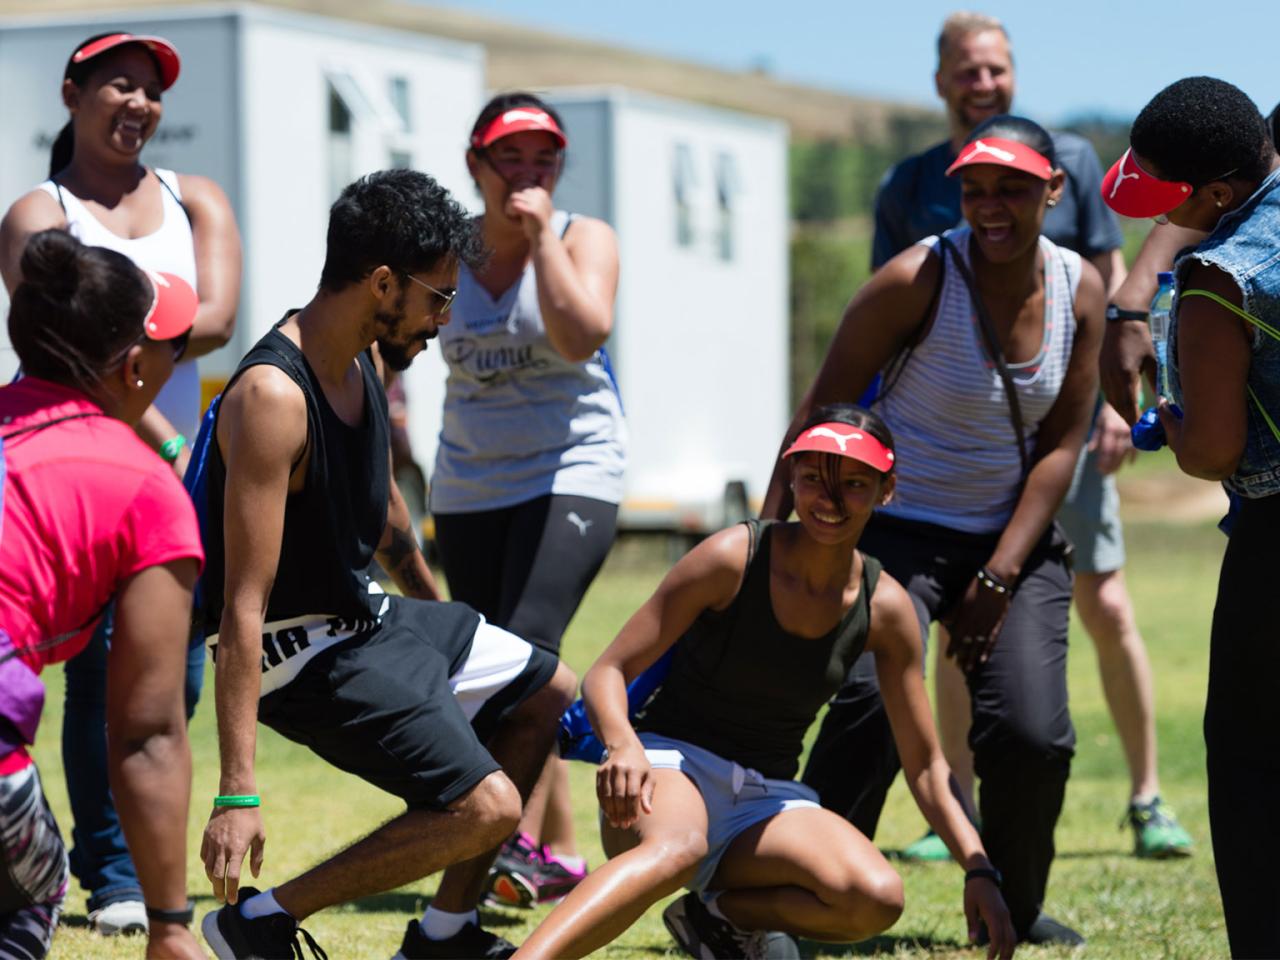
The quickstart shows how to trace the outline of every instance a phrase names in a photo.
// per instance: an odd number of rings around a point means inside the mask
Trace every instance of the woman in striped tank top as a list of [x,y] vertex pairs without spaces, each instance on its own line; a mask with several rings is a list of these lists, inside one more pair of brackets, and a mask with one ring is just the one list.
[[[1086,435],[1094,403],[1105,291],[1093,266],[1040,235],[1046,209],[1056,203],[1065,183],[1047,131],[1023,118],[1001,116],[976,127],[947,175],[960,177],[965,225],[908,249],[884,266],[852,300],[813,386],[796,417],[796,429],[814,405],[857,399],[880,369],[891,373],[877,403],[897,442],[899,480],[895,502],[876,512],[861,543],[911,595],[924,636],[935,620],[950,630],[949,651],[966,673],[974,707],[970,741],[981,786],[979,810],[985,846],[1004,879],[1004,891],[1020,941],[1080,943],[1080,935],[1041,913],[1058,818],[1075,742],[1067,706],[1066,649],[1072,580],[1065,543],[1052,526]],[[854,665],[829,711],[803,777],[829,806],[871,837],[899,762],[889,732],[872,662],[864,656]],[[777,471],[765,515],[784,516],[792,509]],[[988,348],[984,326],[1008,365],[1004,374]]]

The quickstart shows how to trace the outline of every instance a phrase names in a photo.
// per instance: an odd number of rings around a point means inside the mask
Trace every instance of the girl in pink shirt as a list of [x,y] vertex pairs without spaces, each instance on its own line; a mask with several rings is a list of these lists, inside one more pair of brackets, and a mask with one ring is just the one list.
[[26,376],[0,391],[0,749],[0,955],[43,957],[48,950],[67,882],[66,853],[26,748],[34,739],[44,695],[37,675],[44,664],[68,659],[82,649],[107,604],[115,600],[117,621],[110,652],[107,738],[113,791],[139,872],[151,920],[148,956],[202,956],[186,925],[191,914],[185,891],[185,837],[190,785],[190,757],[185,728],[183,688],[192,589],[203,559],[194,509],[171,469],[140,441],[130,427],[151,403],[184,349],[198,301],[189,284],[171,275],[146,273],[116,251],[84,246],[66,232],[51,230],[33,235],[21,259],[23,281],[13,293],[8,330]]

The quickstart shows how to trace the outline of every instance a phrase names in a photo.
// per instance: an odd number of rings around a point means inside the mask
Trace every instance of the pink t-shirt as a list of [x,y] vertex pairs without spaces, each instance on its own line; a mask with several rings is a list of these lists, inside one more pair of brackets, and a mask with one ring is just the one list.
[[[82,392],[33,377],[0,388],[0,428],[6,464],[0,548],[0,623],[27,664],[38,673],[44,664],[66,660],[84,649],[101,614],[124,580],[145,568],[183,558],[194,558],[203,565],[203,553],[193,504],[173,472],[125,423],[103,414]],[[32,646],[73,631],[68,641],[41,653]],[[84,415],[37,430],[12,435],[24,427],[62,417]]]

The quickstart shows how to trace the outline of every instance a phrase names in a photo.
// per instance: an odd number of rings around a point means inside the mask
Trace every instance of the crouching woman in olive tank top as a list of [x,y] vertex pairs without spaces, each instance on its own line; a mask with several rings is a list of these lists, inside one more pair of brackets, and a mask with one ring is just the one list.
[[[663,920],[682,948],[696,957],[793,956],[795,948],[773,930],[835,943],[866,939],[892,926],[903,909],[902,881],[871,842],[843,818],[821,808],[812,789],[795,781],[805,732],[862,651],[873,652],[890,722],[916,803],[966,871],[963,900],[971,939],[984,921],[998,956],[1009,957],[1015,942],[1009,915],[979,837],[948,789],[949,771],[938,744],[923,683],[921,639],[912,603],[902,587],[855,548],[872,510],[891,498],[894,486],[892,438],[877,414],[840,404],[817,409],[788,453],[798,520],[786,523],[743,523],[710,537],[681,560],[586,674],[583,694],[594,730],[608,751],[597,773],[603,845],[611,860],[588,876],[535,930],[516,957],[581,957],[604,946],[633,924],[653,903],[685,886],[692,892],[668,906]],[[662,687],[634,718],[628,716],[626,685],[680,641]]]

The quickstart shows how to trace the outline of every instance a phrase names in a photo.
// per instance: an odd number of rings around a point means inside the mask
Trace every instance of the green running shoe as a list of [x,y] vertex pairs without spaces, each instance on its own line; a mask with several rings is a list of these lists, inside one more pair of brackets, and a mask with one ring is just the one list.
[[1134,854],[1140,858],[1163,859],[1191,856],[1192,851],[1192,838],[1179,823],[1173,810],[1157,796],[1145,804],[1131,803],[1121,823],[1122,828],[1127,822],[1134,831]]
[[916,862],[943,862],[952,860],[951,855],[944,842],[931,828],[921,838],[905,847],[900,854],[900,860]]

